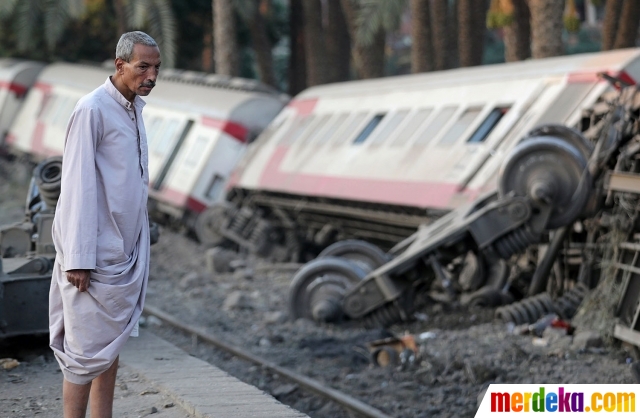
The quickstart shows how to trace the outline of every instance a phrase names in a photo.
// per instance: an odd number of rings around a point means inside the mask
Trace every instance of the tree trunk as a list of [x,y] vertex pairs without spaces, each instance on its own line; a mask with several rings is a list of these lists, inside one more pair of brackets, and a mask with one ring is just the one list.
[[320,0],[303,0],[304,22],[304,32],[305,50],[307,69],[307,85],[312,86],[327,83],[329,79],[328,74],[328,70],[327,53],[322,25],[322,5]]
[[531,28],[530,23],[531,15],[526,0],[511,0],[514,8],[513,15],[513,22],[504,28],[505,56],[505,61],[511,62],[524,60],[531,57]]
[[293,97],[306,88],[306,81],[307,77],[306,72],[305,46],[304,39],[303,9],[302,0],[290,0],[289,31],[290,29],[290,53],[288,71],[288,94]]
[[118,32],[118,36],[120,36],[127,31],[127,20],[125,12],[125,8],[123,0],[114,0],[113,5],[114,5],[114,9],[116,16],[116,24]]
[[215,70],[217,74],[232,76],[237,76],[238,72],[238,48],[236,38],[235,17],[231,0],[213,0],[213,19],[214,41]]
[[610,50],[614,47],[618,26],[623,0],[607,0],[605,4],[605,10],[602,31],[602,50]]
[[349,34],[344,14],[339,0],[326,0],[328,18],[327,27],[325,33],[328,67],[328,82],[334,82],[345,81],[349,79],[350,62],[351,50]]
[[265,21],[261,11],[262,7],[255,7],[255,11],[250,26],[249,24],[253,48],[256,55],[256,60],[261,81],[266,84],[273,86],[276,86],[276,82],[273,67],[272,45],[268,37]]
[[461,67],[475,66],[482,64],[483,51],[484,47],[484,34],[486,26],[486,2],[483,0],[458,0],[458,45],[460,64]]
[[370,45],[365,45],[358,41],[356,35],[358,28],[357,17],[359,14],[359,5],[357,0],[341,0],[351,39],[353,44],[352,51],[354,66],[359,77],[363,79],[382,77],[384,73],[385,35],[385,31],[381,28]]
[[429,2],[422,0],[410,0],[412,23],[411,67],[411,73],[417,73],[431,71],[433,68],[434,59],[433,55],[430,12]]
[[452,67],[451,66],[449,36],[449,21],[448,0],[434,0],[432,5],[433,9],[432,18],[434,53],[434,66],[435,70],[444,70]]
[[614,48],[626,48],[635,47],[638,36],[638,29],[640,25],[640,4],[639,0],[624,0],[620,19],[619,30],[617,31]]
[[562,34],[564,26],[563,21],[563,16],[565,5],[565,0],[529,0],[529,5],[531,13],[532,45],[532,54],[533,58],[542,58],[562,55],[564,51],[562,39]]

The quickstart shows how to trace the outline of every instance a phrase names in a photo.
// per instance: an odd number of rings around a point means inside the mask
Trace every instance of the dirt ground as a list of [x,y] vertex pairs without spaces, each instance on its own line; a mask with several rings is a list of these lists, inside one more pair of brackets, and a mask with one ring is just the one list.
[[[206,270],[206,248],[181,234],[164,229],[158,244],[152,247],[151,272],[147,303],[283,366],[309,376],[398,418],[421,417],[469,417],[474,415],[478,405],[478,394],[491,383],[635,383],[630,373],[631,354],[619,345],[603,346],[596,341],[586,345],[558,330],[547,331],[542,338],[514,333],[508,325],[493,320],[493,309],[449,309],[440,305],[432,305],[418,315],[415,322],[395,326],[388,330],[365,330],[352,323],[336,325],[317,324],[307,320],[291,321],[287,316],[286,300],[289,283],[295,270],[289,266],[270,265],[256,262],[230,273],[213,275]],[[297,388],[225,354],[218,353],[203,344],[194,345],[192,339],[163,327],[156,318],[146,318],[146,325],[156,333],[191,353],[212,363],[239,378],[273,394],[281,401],[313,417],[328,418],[351,416],[335,405],[303,393]],[[372,366],[366,346],[368,342],[391,335],[405,334],[422,335],[417,358],[395,367],[380,368]],[[27,185],[22,181],[7,182],[0,177],[0,223],[19,219]],[[45,391],[41,403],[48,404],[57,393]]]

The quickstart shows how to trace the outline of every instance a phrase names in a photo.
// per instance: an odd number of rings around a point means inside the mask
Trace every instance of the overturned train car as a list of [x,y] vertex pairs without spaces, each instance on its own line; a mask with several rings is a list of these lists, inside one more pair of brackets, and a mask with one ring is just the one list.
[[[208,206],[224,198],[224,185],[236,163],[244,153],[248,144],[261,132],[286,104],[289,98],[256,81],[194,72],[168,69],[161,71],[157,85],[151,95],[144,99],[147,103],[143,111],[149,147],[150,197],[150,213],[160,219],[193,227],[196,217]],[[112,71],[104,67],[75,64],[57,63],[46,66],[26,98],[6,138],[6,144],[12,153],[25,156],[37,162],[44,158],[62,154],[67,123],[78,99],[103,84]]]
[[238,247],[272,259],[297,260],[316,255],[331,243],[346,239],[367,240],[387,250],[413,233],[419,225],[426,224],[452,210],[470,203],[485,193],[497,190],[499,169],[505,157],[533,127],[550,123],[575,126],[580,122],[582,111],[593,105],[610,86],[597,74],[604,73],[630,81],[640,78],[640,50],[632,49],[554,58],[313,87],[296,96],[259,137],[233,173],[228,186],[227,201],[213,206],[202,215],[199,231],[201,240],[210,244]]
[[[295,274],[290,287],[289,306],[293,318],[305,317],[320,321],[334,321],[346,318],[362,320],[368,326],[385,326],[411,318],[414,312],[426,303],[464,301],[492,305],[506,304],[519,294],[528,298],[497,311],[499,317],[517,323],[531,323],[549,312],[567,318],[575,313],[581,298],[600,281],[608,285],[601,288],[606,297],[617,299],[617,312],[602,312],[605,316],[614,314],[619,318],[613,334],[620,339],[640,346],[640,289],[638,285],[640,186],[640,89],[628,85],[623,78],[614,79],[604,76],[622,90],[607,92],[597,104],[583,114],[580,131],[558,125],[544,125],[533,130],[512,150],[502,164],[497,177],[497,190],[453,211],[412,235],[385,254],[386,260],[377,259],[361,245],[343,245],[339,256],[324,256],[308,263]],[[539,250],[532,274],[524,278],[524,290],[517,282],[525,276],[518,268],[531,250]],[[578,267],[572,274],[562,274],[572,258],[579,258]],[[473,263],[472,274],[465,274],[464,268]],[[484,265],[485,274],[479,274],[478,265]],[[545,251],[540,251],[540,244],[545,244]]]

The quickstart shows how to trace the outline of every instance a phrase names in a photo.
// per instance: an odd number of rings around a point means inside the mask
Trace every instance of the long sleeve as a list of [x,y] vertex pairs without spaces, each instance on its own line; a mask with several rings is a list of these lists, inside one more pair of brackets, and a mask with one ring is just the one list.
[[63,204],[58,206],[57,211],[62,211],[59,215],[59,230],[64,260],[64,270],[83,269],[93,270],[96,266],[96,258],[98,226],[98,203],[96,183],[96,148],[102,133],[98,110],[91,108],[77,107],[72,115],[67,128],[67,134],[63,158],[61,193],[60,200]]

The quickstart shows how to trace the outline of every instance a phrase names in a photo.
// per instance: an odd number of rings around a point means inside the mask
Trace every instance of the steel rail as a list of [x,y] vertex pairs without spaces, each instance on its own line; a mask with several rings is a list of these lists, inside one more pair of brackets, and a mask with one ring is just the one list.
[[262,358],[242,349],[229,344],[214,336],[208,333],[203,329],[184,324],[173,316],[157,308],[147,305],[144,308],[144,313],[154,316],[176,328],[196,336],[206,342],[218,348],[245,360],[256,364],[291,380],[310,391],[329,399],[345,407],[350,410],[371,418],[392,418],[392,417],[373,407],[334,389],[328,387],[312,379],[290,370],[284,368],[268,360]]

